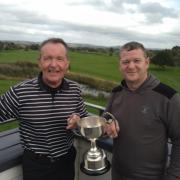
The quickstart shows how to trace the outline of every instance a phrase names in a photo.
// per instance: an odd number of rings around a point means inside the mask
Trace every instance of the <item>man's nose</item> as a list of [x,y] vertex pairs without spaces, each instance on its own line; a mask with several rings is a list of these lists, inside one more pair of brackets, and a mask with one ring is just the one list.
[[56,66],[57,65],[57,61],[54,57],[52,60],[51,58],[50,65],[52,66]]
[[134,61],[130,61],[128,65],[129,68],[134,68],[135,66],[135,65]]

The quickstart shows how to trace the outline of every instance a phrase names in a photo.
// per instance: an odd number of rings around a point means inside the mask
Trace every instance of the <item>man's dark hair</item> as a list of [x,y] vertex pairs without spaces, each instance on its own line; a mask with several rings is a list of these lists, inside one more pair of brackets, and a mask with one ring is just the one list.
[[41,52],[42,47],[48,43],[59,44],[61,44],[65,47],[67,56],[68,58],[68,45],[67,44],[63,39],[59,38],[50,38],[44,41],[40,44],[40,48],[39,48]]
[[137,49],[141,49],[144,53],[144,56],[147,57],[148,57],[146,50],[143,44],[142,44],[138,42],[132,41],[133,42],[129,42],[123,45],[120,49],[120,53],[124,50],[129,51]]

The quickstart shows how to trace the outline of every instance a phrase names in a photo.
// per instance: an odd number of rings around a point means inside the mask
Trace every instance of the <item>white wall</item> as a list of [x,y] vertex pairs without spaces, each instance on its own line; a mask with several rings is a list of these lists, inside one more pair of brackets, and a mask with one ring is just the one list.
[[23,180],[22,172],[22,168],[21,165],[17,165],[19,166],[16,166],[0,173],[0,180]]

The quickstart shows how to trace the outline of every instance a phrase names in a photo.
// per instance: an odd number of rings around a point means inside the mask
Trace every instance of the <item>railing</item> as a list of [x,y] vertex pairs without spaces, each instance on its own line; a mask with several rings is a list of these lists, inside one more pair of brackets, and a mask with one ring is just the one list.
[[[85,105],[88,107],[98,110],[98,115],[101,115],[105,109],[105,107],[98,105],[87,102],[85,102]],[[14,118],[7,120],[3,122],[0,122],[0,124],[4,124],[14,121],[16,121],[16,119],[12,119]],[[90,114],[92,114],[91,112]]]
[[97,114],[101,115],[105,109],[105,107],[98,105],[93,104],[91,103],[85,102],[85,104],[88,108],[89,107],[93,108],[99,111],[99,113]]

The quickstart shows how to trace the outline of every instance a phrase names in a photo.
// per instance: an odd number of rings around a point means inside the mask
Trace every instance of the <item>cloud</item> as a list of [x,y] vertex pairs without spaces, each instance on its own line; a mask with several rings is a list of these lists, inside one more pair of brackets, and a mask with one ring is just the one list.
[[154,24],[158,23],[162,23],[164,18],[177,18],[179,14],[180,13],[173,8],[172,8],[164,6],[159,3],[155,2],[149,2],[143,3],[139,0],[113,0],[109,1],[103,0],[96,1],[98,0],[78,0],[80,1],[73,2],[72,1],[66,3],[70,5],[81,6],[90,6],[98,10],[112,12],[120,14],[131,14],[131,16],[134,16],[134,14],[139,14],[143,15],[145,19],[144,23],[152,23]]
[[99,10],[106,11],[116,12],[120,13],[120,14],[124,12],[124,10],[126,10],[123,5],[125,4],[134,5],[139,4],[140,2],[140,0],[113,0],[109,1],[103,0],[79,0],[79,1],[77,0],[76,2],[72,1],[74,2],[68,1],[70,2],[65,2],[69,5],[71,5],[80,6],[78,5],[85,6],[93,6],[91,7],[95,8]]
[[178,14],[175,9],[162,6],[161,4],[154,2],[152,3],[145,3],[140,5],[139,8],[138,7],[140,13],[144,14],[144,15],[146,18],[146,23],[162,23],[163,19],[166,18],[177,18],[178,16]]
[[[172,47],[180,44],[179,36],[180,38],[180,23],[179,12],[167,6],[164,6],[159,3],[140,3],[143,1],[137,0],[111,0],[113,1],[105,0],[83,0],[66,0],[66,6],[70,7],[66,11],[65,6],[61,6],[61,10],[56,15],[63,14],[63,17],[69,17],[67,19],[60,16],[57,18],[52,17],[53,7],[51,12],[47,13],[41,11],[29,9],[25,6],[20,6],[16,4],[0,4],[0,40],[25,40],[38,42],[50,37],[58,36],[69,42],[110,46],[121,45],[129,41],[139,41],[150,47],[158,48]],[[77,11],[76,6],[80,11],[80,7],[83,7],[83,13],[78,16],[76,16]],[[73,13],[68,11],[69,9],[74,10]],[[84,16],[82,22],[80,16]],[[164,21],[168,19],[168,23]]]
[[75,6],[80,6],[78,5],[84,6],[85,5],[89,6],[93,6],[97,8],[97,7],[104,6],[106,5],[106,1],[102,0],[97,0],[99,1],[95,0],[80,0],[72,1],[74,0],[69,0],[65,2],[65,4]]
[[2,21],[6,24],[8,24],[10,22],[19,22],[29,24],[27,23],[38,24],[42,24],[47,22],[48,21],[48,17],[44,16],[45,15],[40,15],[39,13],[31,11],[26,11],[22,9],[15,6],[9,5],[0,5],[0,10],[1,14],[0,19]]

